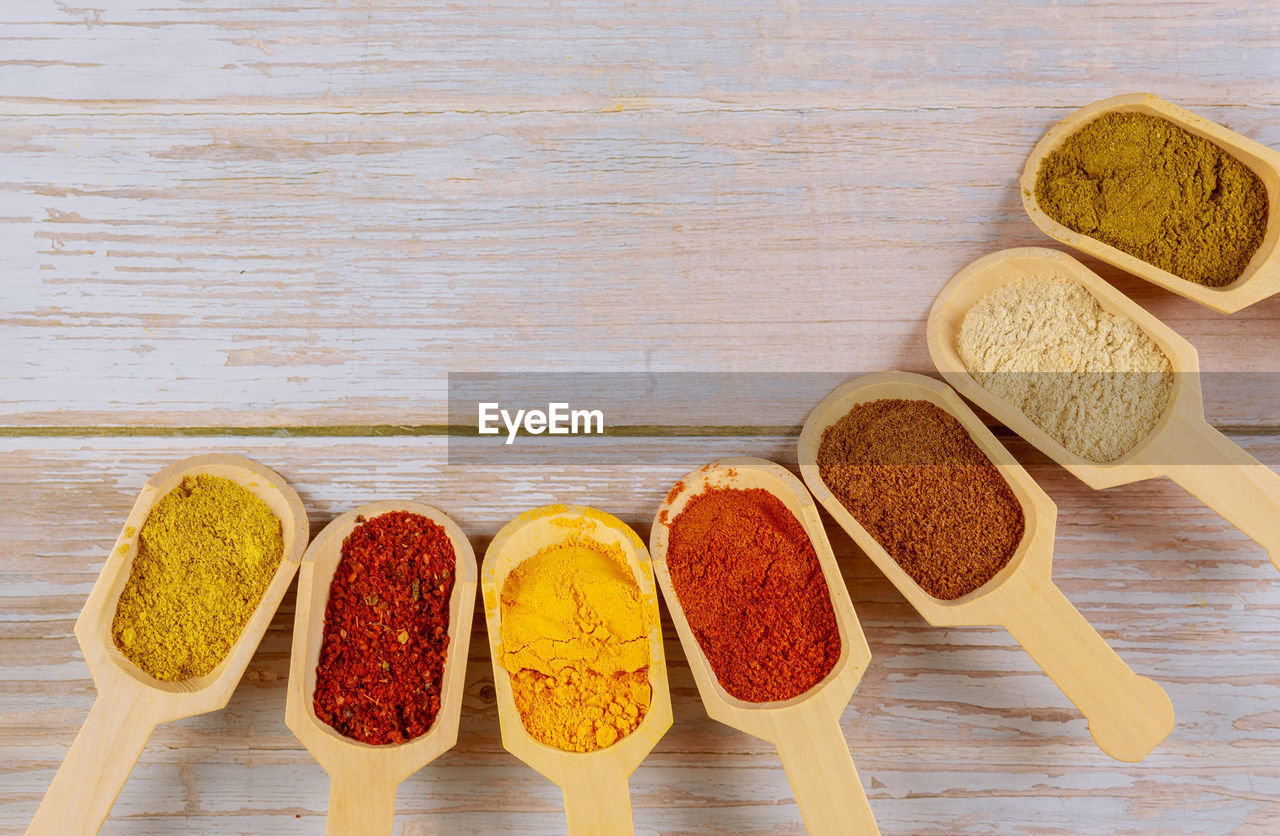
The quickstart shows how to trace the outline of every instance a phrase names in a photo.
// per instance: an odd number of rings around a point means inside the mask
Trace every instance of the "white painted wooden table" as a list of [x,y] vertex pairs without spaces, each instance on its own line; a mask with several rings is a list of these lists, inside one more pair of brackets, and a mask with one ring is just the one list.
[[[258,0],[63,3],[0,1],[0,647],[0,829],[22,831],[87,711],[94,693],[71,626],[139,485],[165,462],[204,451],[240,451],[281,471],[299,489],[316,525],[371,499],[422,496],[455,516],[480,550],[506,518],[551,499],[596,504],[642,529],[671,482],[695,465],[729,453],[794,460],[794,433],[812,403],[759,404],[760,427],[733,437],[654,439],[661,463],[533,470],[448,465],[443,435],[446,372],[555,369],[856,372],[928,368],[923,319],[935,292],[958,267],[996,247],[1047,243],[1022,213],[1015,180],[1036,137],[1071,108],[1117,91],[1150,90],[1272,146],[1280,146],[1280,17],[1271,3],[940,4],[626,3],[265,2]],[[1003,631],[930,629],[841,533],[831,533],[875,658],[844,718],[845,733],[884,833],[1280,833],[1280,580],[1261,551],[1171,484],[1149,482],[1095,494],[1016,440],[1011,446],[1060,506],[1056,581],[1135,669],[1167,687],[1179,716],[1175,733],[1141,765],[1113,763],[1093,745],[1077,712]],[[158,728],[106,826],[108,833],[320,832],[328,781],[283,725],[291,596],[226,711]],[[667,630],[676,724],[631,781],[636,823],[641,832],[796,832],[802,824],[771,746],[706,720],[675,636]],[[399,822],[404,832],[558,832],[563,826],[559,791],[501,750],[484,641],[474,641],[459,746],[402,785]],[[1100,271],[1198,345],[1205,371],[1246,373],[1206,378],[1210,419],[1273,468],[1280,461],[1279,298],[1226,318],[1104,268]]]

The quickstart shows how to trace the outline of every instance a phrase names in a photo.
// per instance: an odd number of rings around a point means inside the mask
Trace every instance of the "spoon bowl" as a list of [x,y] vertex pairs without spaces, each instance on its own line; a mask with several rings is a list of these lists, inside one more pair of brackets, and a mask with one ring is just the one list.
[[[623,834],[633,832],[628,778],[671,726],[672,713],[656,592],[648,553],[637,535],[618,518],[586,506],[552,505],[527,511],[503,527],[487,549],[480,574],[503,744],[508,751],[562,788],[570,836],[591,833]],[[544,549],[560,544],[579,534],[606,546],[620,546],[640,591],[645,621],[649,626],[649,654],[648,679],[653,693],[648,711],[636,729],[608,747],[590,752],[567,752],[539,742],[528,733],[515,706],[510,674],[503,664],[500,595],[508,574],[524,561]]]
[[[1051,581],[1056,505],[949,386],[923,376],[898,371],[864,376],[838,387],[812,410],[799,437],[798,454],[803,479],[816,499],[930,624],[937,626],[1004,625],[1086,717],[1095,743],[1110,756],[1123,761],[1140,761],[1173,729],[1172,703],[1158,684],[1131,671]],[[847,414],[855,405],[883,399],[919,400],[933,404],[954,417],[1001,474],[1022,507],[1025,522],[1023,538],[1007,564],[982,586],[952,601],[937,599],[917,584],[854,517],[822,480],[817,463],[823,433]]]
[[[1135,93],[1116,96],[1094,102],[1072,113],[1048,131],[1031,152],[1020,179],[1024,208],[1034,223],[1050,237],[1171,291],[1223,313],[1232,313],[1280,291],[1280,153],[1151,94]],[[1109,113],[1141,113],[1162,118],[1218,146],[1254,172],[1264,184],[1269,202],[1268,217],[1263,241],[1241,274],[1228,285],[1211,287],[1187,280],[1092,237],[1074,231],[1050,218],[1039,205],[1035,193],[1037,177],[1042,161],[1087,124]]]
[[[327,833],[392,833],[398,784],[456,744],[465,678],[477,580],[477,572],[473,549],[460,527],[438,508],[415,501],[379,501],[348,511],[327,524],[304,554],[300,570],[286,706],[286,724],[331,777]],[[367,520],[391,512],[406,512],[423,516],[445,529],[455,554],[454,584],[449,601],[448,642],[441,688],[441,705],[434,722],[423,735],[401,744],[371,745],[346,737],[316,716],[314,708],[316,677],[332,580],[341,558],[343,544],[362,519]]]
[[[180,460],[160,470],[144,484],[77,621],[74,631],[98,691],[93,707],[39,807],[28,832],[58,834],[97,833],[155,727],[161,723],[218,710],[226,705],[258,646],[296,572],[310,533],[307,516],[298,495],[279,474],[252,460],[235,455],[211,454]],[[112,626],[119,597],[127,583],[138,548],[138,537],[153,507],[188,476],[204,474],[230,479],[263,500],[282,523],[283,558],[254,612],[225,658],[210,673],[184,681],[171,682],[155,679],[122,654],[112,639]]]
[[[1173,479],[1265,548],[1274,564],[1280,569],[1280,478],[1208,424],[1204,416],[1197,351],[1190,343],[1070,255],[1054,250],[1028,247],[1003,250],[978,259],[958,272],[943,288],[932,306],[927,325],[927,340],[931,358],[947,383],[1093,488],[1100,489],[1159,476]],[[1173,389],[1163,414],[1146,438],[1110,464],[1094,462],[1075,454],[1028,418],[1021,410],[982,387],[967,370],[958,352],[959,335],[966,313],[986,294],[1026,276],[1060,275],[1081,284],[1107,312],[1132,320],[1168,355],[1174,375]]]
[[[879,832],[839,723],[841,716],[870,661],[871,654],[812,497],[801,482],[785,468],[764,459],[743,457],[718,460],[684,476],[658,509],[651,531],[650,544],[654,570],[709,717],[776,745],[807,829],[811,832],[849,832],[872,835]],[[667,556],[671,526],[691,499],[710,488],[761,489],[776,497],[802,525],[816,552],[830,596],[841,640],[840,658],[824,679],[804,693],[784,701],[753,703],[733,697],[722,686],[688,622],[668,571]]]

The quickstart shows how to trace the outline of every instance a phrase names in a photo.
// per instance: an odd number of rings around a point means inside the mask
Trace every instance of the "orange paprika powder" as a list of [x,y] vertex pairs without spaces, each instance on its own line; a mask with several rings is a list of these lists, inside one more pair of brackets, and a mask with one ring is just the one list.
[[711,488],[692,498],[670,524],[667,566],[676,595],[692,630],[721,685],[735,698],[755,703],[785,700],[801,695],[825,678],[840,657],[841,642],[827,584],[815,551],[803,526],[777,497],[762,489]]

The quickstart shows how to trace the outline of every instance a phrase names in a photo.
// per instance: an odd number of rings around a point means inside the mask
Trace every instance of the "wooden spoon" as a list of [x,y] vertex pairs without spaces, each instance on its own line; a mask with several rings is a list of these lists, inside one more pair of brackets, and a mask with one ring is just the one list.
[[[441,511],[429,505],[411,501],[379,501],[346,512],[329,523],[305,552],[300,571],[286,707],[286,724],[331,777],[326,833],[392,833],[398,784],[456,744],[460,716],[476,588],[476,566],[472,546],[458,525]],[[441,689],[441,705],[435,721],[426,733],[404,744],[372,745],[350,739],[319,719],[314,710],[316,674],[331,583],[341,557],[343,543],[357,525],[357,517],[369,519],[397,510],[421,515],[444,528],[453,546],[456,563],[453,588],[449,603],[448,645]]]
[[[1207,423],[1204,416],[1197,352],[1190,343],[1071,256],[1058,251],[1039,248],[1018,248],[1000,251],[976,260],[956,274],[939,294],[932,307],[927,326],[929,350],[934,363],[949,384],[1093,488],[1100,489],[1159,476],[1171,478],[1262,546],[1280,569],[1280,478]],[[1173,392],[1163,415],[1147,438],[1114,462],[1099,465],[1070,451],[1014,406],[988,392],[967,371],[957,351],[960,329],[967,311],[988,292],[1025,276],[1057,274],[1081,283],[1108,312],[1133,320],[1169,356],[1174,374]]]
[[[801,482],[782,466],[760,458],[742,457],[717,460],[685,476],[660,507],[652,526],[650,540],[654,569],[709,717],[776,745],[807,829],[813,833],[879,834],[878,828],[840,726],[841,716],[872,657],[812,497]],[[720,683],[690,626],[671,580],[666,561],[671,525],[690,500],[709,488],[762,489],[777,497],[803,526],[814,547],[826,582],[841,637],[841,655],[827,677],[803,694],[782,702],[752,703],[731,696]]]
[[[628,783],[629,776],[673,723],[659,612],[649,555],[636,533],[616,517],[586,506],[550,505],[525,512],[502,528],[486,550],[481,579],[503,744],[508,751],[562,788],[570,836],[581,834],[631,834],[633,829]],[[538,742],[527,732],[515,707],[509,673],[502,663],[500,594],[507,575],[526,559],[544,549],[563,542],[578,532],[605,546],[619,545],[638,585],[649,633],[650,659],[648,677],[653,693],[650,708],[635,731],[606,748],[586,753],[564,751]]]
[[[238,456],[215,454],[184,459],[162,469],[145,483],[75,625],[75,633],[98,690],[94,705],[39,807],[27,833],[36,834],[88,834],[97,833],[157,724],[224,708],[253,655],[297,569],[309,535],[308,517],[296,492],[277,473],[252,460]],[[111,632],[118,598],[126,585],[138,547],[138,536],[154,504],[179,485],[184,477],[205,474],[231,479],[260,497],[282,522],[283,552],[281,564],[233,647],[220,664],[204,676],[178,682],[159,681],[145,672],[117,650]]]
[[[798,452],[802,476],[816,498],[931,625],[1003,625],[1088,719],[1089,730],[1098,746],[1114,759],[1131,762],[1141,760],[1173,729],[1174,717],[1171,702],[1159,684],[1133,673],[1051,581],[1051,572],[1056,506],[960,398],[948,386],[920,375],[898,372],[867,375],[838,387],[812,410],[801,433]],[[1025,530],[1018,548],[1006,566],[983,586],[955,600],[941,600],[926,593],[858,522],[820,478],[817,457],[824,430],[845,416],[855,404],[882,399],[924,400],[936,405],[956,418],[1000,472],[1020,502],[1025,518]]]
[[[1047,132],[1034,148],[1024,168],[1020,181],[1024,207],[1035,224],[1044,232],[1057,240],[1178,294],[1194,300],[1222,313],[1232,313],[1280,291],[1280,153],[1151,94],[1133,93],[1096,101],[1070,114]],[[1187,280],[1096,239],[1071,230],[1049,217],[1038,204],[1035,191],[1037,177],[1042,160],[1087,124],[1107,113],[1143,113],[1163,118],[1215,144],[1252,170],[1264,184],[1270,204],[1263,241],[1239,277],[1223,287],[1210,287]]]

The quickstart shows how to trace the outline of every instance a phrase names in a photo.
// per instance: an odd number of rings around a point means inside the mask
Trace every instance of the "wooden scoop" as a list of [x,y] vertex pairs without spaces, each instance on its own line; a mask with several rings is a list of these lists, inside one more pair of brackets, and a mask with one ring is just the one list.
[[[280,475],[252,460],[238,456],[218,454],[190,458],[171,464],[154,475],[143,487],[75,625],[75,633],[98,690],[94,705],[39,807],[27,833],[34,834],[88,834],[97,833],[157,724],[209,712],[226,706],[294,576],[309,536],[308,518],[299,497]],[[282,523],[283,553],[281,564],[234,646],[220,664],[204,676],[178,682],[161,681],[144,672],[116,648],[111,633],[118,598],[126,585],[138,547],[138,536],[154,504],[179,485],[184,477],[199,474],[226,477],[251,491],[268,505]]]
[[[673,723],[656,592],[648,553],[637,535],[618,518],[586,506],[553,505],[530,510],[503,526],[490,545],[483,561],[481,579],[503,744],[508,751],[562,788],[569,834],[633,834],[628,778]],[[580,532],[601,545],[620,545],[638,585],[649,633],[650,658],[648,676],[652,692],[651,706],[637,729],[606,748],[586,753],[565,751],[537,742],[526,730],[515,707],[509,672],[502,663],[500,594],[508,574],[529,557]]]
[[[1093,488],[1100,489],[1159,476],[1171,478],[1262,546],[1280,569],[1280,478],[1207,423],[1204,416],[1197,352],[1190,343],[1071,256],[1058,251],[1039,248],[1018,248],[1000,251],[979,259],[958,272],[939,294],[932,307],[927,326],[929,350],[934,363],[949,384]],[[1174,374],[1173,392],[1162,416],[1148,437],[1119,459],[1107,464],[1094,463],[1070,451],[1015,407],[985,390],[966,370],[957,349],[961,325],[968,310],[989,292],[1026,275],[1047,275],[1055,273],[1081,283],[1108,312],[1133,320],[1169,356]]]
[[[473,549],[459,526],[439,509],[414,501],[379,501],[346,512],[329,523],[306,551],[300,571],[285,717],[287,726],[331,776],[326,832],[331,834],[392,833],[398,784],[456,744],[464,685],[476,586],[476,567]],[[434,723],[425,734],[403,744],[371,745],[348,738],[317,718],[314,709],[316,674],[331,583],[341,557],[342,544],[357,525],[357,516],[369,519],[397,510],[421,515],[444,528],[453,546],[456,562],[453,588],[449,603],[448,643],[441,692],[441,706]]]
[[[1280,153],[1151,94],[1135,93],[1103,99],[1075,111],[1049,130],[1034,148],[1025,166],[1020,182],[1024,207],[1035,224],[1044,232],[1057,240],[1169,290],[1223,313],[1232,313],[1280,291]],[[1161,117],[1215,144],[1253,171],[1264,184],[1270,204],[1263,241],[1239,277],[1223,287],[1210,287],[1187,280],[1096,239],[1071,230],[1051,218],[1040,208],[1035,195],[1036,180],[1042,160],[1086,125],[1106,113],[1136,112]]]
[[[1174,717],[1170,700],[1158,684],[1131,671],[1051,581],[1051,572],[1056,506],[955,393],[944,384],[916,374],[891,372],[867,375],[838,387],[811,411],[799,439],[799,460],[803,478],[817,499],[929,623],[936,626],[1003,625],[1088,719],[1089,730],[1098,746],[1114,759],[1133,762],[1143,759],[1173,729]],[[855,519],[822,481],[816,461],[824,430],[845,416],[855,404],[882,399],[925,400],[954,416],[1000,472],[1020,502],[1025,518],[1025,530],[1018,548],[1006,566],[983,586],[955,600],[940,600],[926,593]]]
[[[653,523],[650,540],[655,572],[709,717],[776,745],[806,827],[812,833],[879,834],[878,829],[839,723],[840,718],[872,657],[812,497],[801,482],[783,467],[763,459],[744,457],[717,460],[683,477],[678,488],[661,505]],[[709,488],[764,489],[779,499],[804,527],[818,556],[840,631],[841,655],[827,677],[804,694],[782,702],[752,703],[733,697],[723,688],[692,631],[671,580],[666,561],[671,525],[690,500]]]

